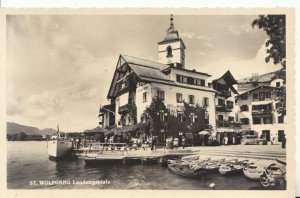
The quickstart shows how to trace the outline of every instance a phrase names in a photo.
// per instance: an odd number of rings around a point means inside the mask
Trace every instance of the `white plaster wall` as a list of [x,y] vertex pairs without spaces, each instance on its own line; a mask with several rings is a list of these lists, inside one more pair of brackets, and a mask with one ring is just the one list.
[[281,87],[282,86],[284,81],[283,79],[273,79],[275,80],[271,81],[270,86],[275,87],[276,87],[276,83],[279,82],[280,82]]
[[[177,62],[178,63],[182,63],[181,56],[181,51],[182,45],[180,41],[177,41],[172,43],[162,44],[158,45],[159,57],[159,62],[163,64],[168,64]],[[172,51],[173,57],[167,57],[167,50],[166,50],[168,46],[170,46],[172,47]]]
[[[273,123],[274,124],[266,124],[262,123],[263,121],[263,117],[261,116],[261,124],[253,124],[252,115],[252,107],[253,97],[253,93],[257,93],[262,92],[262,89],[259,89],[252,92],[248,95],[248,99],[246,100],[242,100],[239,98],[236,105],[238,109],[238,119],[244,118],[248,118],[249,120],[249,126],[251,130],[254,130],[258,132],[258,136],[262,134],[262,130],[270,130],[271,135],[271,139],[274,136],[277,141],[278,130],[284,130],[286,134],[285,126],[286,124],[286,116],[284,119],[284,123],[278,123],[278,114],[275,110],[275,100],[276,96],[272,94],[271,98],[272,104],[272,108],[274,111],[272,115]],[[248,105],[249,111],[245,111],[241,112],[239,107],[243,105]],[[265,92],[268,89],[264,89]],[[245,127],[245,125],[242,126]]]
[[194,95],[195,99],[195,103],[200,103],[198,104],[202,105],[202,101],[205,96],[209,99],[209,105],[207,108],[207,110],[209,114],[209,123],[215,130],[215,105],[214,100],[215,94],[214,92],[210,92],[198,90],[195,90],[167,85],[166,85],[155,83],[150,84],[147,84],[143,86],[137,88],[137,95],[136,93],[137,99],[137,118],[138,122],[140,122],[140,118],[147,106],[151,104],[150,98],[148,98],[147,102],[143,104],[143,92],[147,92],[153,97],[154,97],[157,89],[158,89],[165,92],[165,105],[171,110],[178,108],[183,107],[183,103],[177,103],[176,97],[176,93],[181,93],[184,101],[188,102],[188,96],[190,95]]
[[[208,86],[208,80],[206,80],[210,77],[205,75],[204,75],[190,72],[176,69],[172,69],[171,67],[171,71],[170,75],[171,79],[172,80],[176,81],[176,76],[177,74],[186,76],[190,77],[197,78],[205,80],[205,86]],[[183,84],[185,84],[184,82]],[[198,85],[197,87],[199,87]]]
[[[147,107],[151,104],[152,98],[151,83],[150,85],[149,83],[142,86],[137,87],[136,92],[136,97],[137,115],[137,123],[140,123],[141,121],[141,116],[144,112],[146,108]],[[143,93],[147,92],[147,102],[143,102]]]

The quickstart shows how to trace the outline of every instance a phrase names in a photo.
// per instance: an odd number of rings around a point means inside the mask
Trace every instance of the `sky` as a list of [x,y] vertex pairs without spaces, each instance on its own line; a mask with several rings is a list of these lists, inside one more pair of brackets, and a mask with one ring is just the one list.
[[[119,55],[124,54],[154,61],[158,61],[157,42],[162,41],[169,26],[169,15],[163,15],[81,15],[9,15],[7,19],[7,69],[7,121],[43,128],[56,128],[58,122],[62,131],[72,132],[95,128],[98,124],[98,113],[100,104],[104,105],[110,103],[106,98]],[[264,43],[267,37],[264,31],[251,27],[251,23],[256,16],[244,15],[211,16],[205,15],[192,16],[182,15],[174,15],[174,21],[175,27],[178,31],[186,46],[186,68],[208,73],[212,75],[211,79],[219,77],[229,69],[236,79],[250,76],[254,73],[262,74],[280,69],[280,65],[266,64],[264,60],[266,55]]]

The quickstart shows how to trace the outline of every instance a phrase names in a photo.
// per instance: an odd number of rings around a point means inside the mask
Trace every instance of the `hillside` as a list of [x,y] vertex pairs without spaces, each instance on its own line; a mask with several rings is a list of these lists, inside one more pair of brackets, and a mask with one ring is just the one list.
[[47,128],[43,129],[42,130],[36,127],[28,126],[23,125],[11,122],[7,122],[7,134],[11,135],[13,134],[17,134],[21,132],[23,132],[27,134],[28,135],[34,135],[39,134],[37,135],[48,134],[52,134],[56,132],[56,130],[51,128]]

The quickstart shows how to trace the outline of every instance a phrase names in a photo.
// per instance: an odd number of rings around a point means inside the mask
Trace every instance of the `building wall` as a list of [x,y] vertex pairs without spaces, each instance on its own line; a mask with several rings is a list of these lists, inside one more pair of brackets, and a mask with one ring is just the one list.
[[[159,57],[159,62],[163,64],[168,64],[177,62],[178,63],[182,63],[181,54],[182,56],[181,50],[183,47],[181,41],[177,41],[175,42],[163,44],[158,45]],[[171,57],[167,57],[167,47],[171,45],[172,51],[173,56]]]
[[[239,108],[240,106],[244,105],[248,105],[248,111],[241,111],[240,108],[238,110],[238,117],[239,119],[244,118],[248,118],[249,120],[249,125],[242,125],[243,129],[250,129],[256,131],[257,131],[259,136],[261,135],[263,130],[268,130],[270,131],[271,139],[274,137],[276,141],[278,138],[278,130],[284,130],[286,123],[286,119],[284,119],[284,123],[278,123],[278,118],[279,114],[276,111],[276,95],[272,90],[271,88],[265,88],[263,89],[258,89],[254,91],[249,94],[247,100],[241,100],[240,96],[236,104]],[[261,124],[253,124],[252,108],[253,102],[253,93],[260,94],[258,93],[264,91],[270,91],[271,93],[271,97],[270,99],[266,99],[266,101],[270,101],[272,105],[272,115],[271,113],[272,119],[272,124],[264,124],[263,121],[263,117],[265,117],[265,115],[258,115],[254,117],[260,117],[261,121]]]
[[194,73],[186,71],[176,69],[172,69],[171,67],[171,73],[169,75],[171,79],[171,80],[176,81],[176,78],[177,74],[186,76],[196,78],[205,80],[205,86],[208,86],[208,80],[206,80],[210,77],[208,76],[196,73]]
[[283,84],[284,80],[279,78],[275,79],[274,80],[270,82],[270,86],[275,87],[276,87],[276,83],[279,82],[280,84],[280,88]]
[[195,104],[199,103],[198,104],[202,105],[202,101],[204,97],[207,97],[209,101],[209,106],[208,104],[207,110],[209,114],[209,123],[215,130],[215,105],[214,101],[215,93],[206,91],[196,90],[166,85],[155,83],[150,83],[152,84],[148,84],[138,87],[137,90],[136,94],[137,110],[137,121],[139,122],[141,121],[141,117],[145,110],[147,106],[151,105],[151,100],[147,100],[147,102],[143,102],[143,93],[147,92],[152,98],[155,96],[156,92],[158,89],[165,92],[165,104],[168,109],[176,115],[177,109],[179,110],[183,108],[184,104],[182,103],[177,103],[176,94],[177,93],[181,93],[184,101],[188,102],[189,96],[190,95],[194,95],[195,100]]

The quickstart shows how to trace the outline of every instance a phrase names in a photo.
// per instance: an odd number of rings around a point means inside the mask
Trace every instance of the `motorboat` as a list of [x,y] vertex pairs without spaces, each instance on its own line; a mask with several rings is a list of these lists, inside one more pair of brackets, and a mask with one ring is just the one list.
[[219,171],[220,174],[223,175],[238,174],[243,172],[243,169],[246,164],[247,164],[248,160],[239,161],[236,159],[237,160],[233,160],[227,161],[220,166]]
[[273,163],[268,166],[260,177],[260,182],[264,187],[268,187],[279,186],[285,185],[285,173],[277,164]]
[[50,158],[60,158],[66,156],[67,156],[72,153],[71,152],[73,147],[73,144],[71,140],[67,138],[65,133],[62,133],[58,131],[56,135],[51,136],[51,139],[47,141],[47,151]]
[[168,166],[169,170],[174,173],[183,177],[194,178],[201,178],[203,175],[203,173],[197,172],[189,168],[189,166],[183,165],[182,165],[179,163],[169,163]]
[[261,167],[260,167],[254,163],[250,163],[246,165],[243,168],[243,172],[246,177],[253,180],[260,180],[260,176],[264,173],[264,169]]

